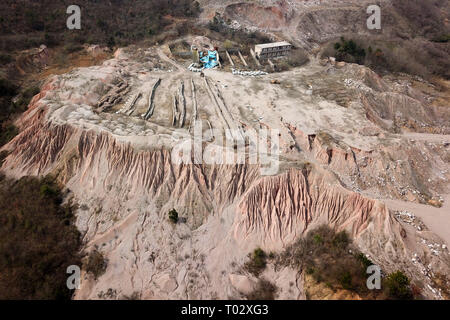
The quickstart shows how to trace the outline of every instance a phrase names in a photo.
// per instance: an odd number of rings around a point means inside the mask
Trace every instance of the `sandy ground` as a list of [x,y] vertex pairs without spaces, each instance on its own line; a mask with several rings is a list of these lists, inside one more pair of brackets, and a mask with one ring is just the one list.
[[430,230],[435,233],[445,241],[449,246],[450,244],[450,194],[449,194],[444,197],[444,205],[440,208],[432,207],[432,206],[409,202],[406,202],[398,200],[384,200],[385,204],[392,210],[406,210],[412,213],[421,219]]

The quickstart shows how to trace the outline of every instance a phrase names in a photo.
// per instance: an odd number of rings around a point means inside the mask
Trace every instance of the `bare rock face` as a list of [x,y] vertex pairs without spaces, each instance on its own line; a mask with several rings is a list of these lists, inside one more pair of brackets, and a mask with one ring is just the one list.
[[311,225],[330,224],[344,229],[348,228],[352,236],[356,237],[366,228],[371,216],[379,217],[387,214],[386,209],[377,205],[375,201],[367,199],[355,193],[347,192],[333,177],[326,173],[319,173],[311,168],[306,168],[300,171],[293,169],[279,176],[261,179],[259,184],[251,188],[245,195],[239,207],[241,213],[245,218],[238,225],[236,235],[262,234],[260,241],[266,241],[271,245],[289,243],[303,234]]
[[232,4],[226,7],[225,13],[229,18],[244,21],[250,25],[262,28],[267,28],[275,30],[281,30],[288,23],[289,17],[283,5],[271,6],[263,6],[253,3],[238,3],[236,4]]
[[[115,58],[95,67],[77,69],[68,74],[50,78],[16,124],[22,132],[3,149],[10,151],[1,169],[6,174],[14,177],[53,174],[69,189],[79,205],[76,223],[83,235],[85,249],[98,248],[108,260],[107,271],[96,281],[86,274],[75,299],[130,296],[137,292],[144,299],[182,299],[241,298],[253,290],[255,282],[242,268],[248,254],[256,248],[278,251],[321,224],[348,231],[358,247],[387,272],[401,269],[430,287],[424,286],[425,295],[434,298],[440,297],[423,269],[448,274],[450,263],[447,249],[431,255],[426,240],[442,241],[431,232],[422,232],[405,225],[379,200],[388,194],[391,198],[425,202],[445,188],[448,175],[448,148],[438,143],[430,144],[427,135],[419,136],[414,143],[409,141],[410,136],[392,132],[370,117],[367,109],[394,114],[406,103],[420,115],[424,107],[420,100],[394,90],[392,83],[371,74],[364,67],[348,65],[329,73],[329,67],[316,64],[281,74],[248,79],[213,70],[206,73],[206,79],[196,77],[158,48],[143,50],[128,48],[116,52]],[[273,176],[261,176],[261,164],[176,164],[172,150],[181,138],[175,134],[181,128],[172,124],[173,96],[182,97],[186,122],[181,125],[190,137],[194,123],[202,121],[204,132],[234,128],[241,132],[251,129],[276,128],[280,130],[280,170]],[[287,268],[279,272],[265,270],[265,276],[278,281],[280,298],[291,299],[305,298],[304,290],[295,270]],[[123,93],[122,102],[112,103],[107,110],[95,110],[103,97],[122,80],[129,84],[129,92]],[[383,109],[363,97],[368,91],[377,98],[383,97],[391,104]],[[180,220],[176,225],[169,221],[168,212],[174,207],[179,212]],[[362,129],[375,126],[378,134],[360,135]],[[419,166],[422,157],[429,159],[426,168]],[[143,119],[150,107],[155,109],[150,118]],[[339,93],[332,100],[327,89]],[[430,124],[434,126],[437,120],[430,115]],[[271,84],[276,76],[280,85]],[[135,101],[132,109],[126,101]],[[411,258],[421,256],[412,265]],[[104,292],[116,292],[105,297]]]
[[[230,26],[246,28],[250,30],[259,30],[271,33],[275,38],[277,33],[283,33],[284,37],[288,38],[296,44],[310,48],[330,40],[334,40],[345,34],[372,35],[378,34],[379,30],[370,30],[366,27],[368,15],[367,8],[374,3],[369,0],[323,0],[319,1],[287,0],[278,1],[270,0],[259,0],[250,2],[229,0],[200,0],[203,10],[202,17],[210,21],[216,12],[222,15],[225,19],[231,21]],[[399,10],[399,6],[403,8],[407,5],[396,5],[395,0],[384,0],[376,2],[382,9],[382,35],[390,37],[413,38],[418,33],[422,34],[426,29],[418,30],[417,15],[422,10],[430,10],[434,14],[433,18],[446,27],[450,8],[448,4],[441,2],[437,8],[427,8],[413,5],[405,10]],[[432,14],[427,11],[428,16]]]

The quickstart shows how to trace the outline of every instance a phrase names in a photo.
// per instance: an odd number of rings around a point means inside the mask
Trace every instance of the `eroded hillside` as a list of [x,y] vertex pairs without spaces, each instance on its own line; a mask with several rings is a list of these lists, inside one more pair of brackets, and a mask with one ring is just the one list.
[[[16,122],[19,134],[0,150],[4,156],[0,170],[10,178],[53,175],[66,189],[67,197],[77,203],[76,224],[82,235],[83,252],[103,255],[105,263],[97,275],[83,268],[81,287],[75,294],[75,299],[120,299],[129,297],[145,299],[237,299],[255,296],[263,279],[275,287],[275,299],[298,299],[332,297],[357,298],[356,294],[347,291],[331,292],[313,284],[308,276],[289,266],[278,267],[271,259],[257,275],[245,267],[257,247],[277,255],[319,226],[326,225],[337,231],[347,231],[356,248],[388,274],[402,269],[420,290],[420,296],[431,299],[446,299],[446,275],[450,274],[449,235],[448,197],[450,130],[450,110],[448,104],[448,82],[439,78],[432,83],[417,76],[395,73],[378,73],[366,66],[321,58],[320,51],[309,50],[310,62],[286,71],[245,76],[236,72],[237,68],[245,69],[238,54],[229,57],[236,70],[224,61],[223,68],[196,73],[189,70],[190,61],[176,56],[176,49],[186,44],[209,42],[220,45],[219,41],[202,37],[187,36],[165,44],[118,48],[110,59],[96,65],[76,68],[48,76],[26,111]],[[202,10],[199,24],[220,16],[230,28],[259,30],[276,39],[285,38],[305,49],[318,48],[346,33],[364,34],[354,22],[366,18],[363,1],[200,1]],[[397,24],[389,17],[383,37],[410,36],[415,22],[405,18]],[[216,155],[239,150],[241,136],[246,156],[226,162],[205,160],[204,154]],[[179,147],[187,145],[195,151],[180,160]],[[275,133],[255,140],[250,139],[253,132]],[[251,149],[257,144],[265,149]]]

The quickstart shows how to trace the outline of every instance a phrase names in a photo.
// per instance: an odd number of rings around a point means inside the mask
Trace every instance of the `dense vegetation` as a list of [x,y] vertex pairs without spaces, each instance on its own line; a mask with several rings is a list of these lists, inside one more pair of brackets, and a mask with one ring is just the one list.
[[70,299],[72,294],[65,284],[67,279],[66,268],[71,265],[81,265],[79,253],[80,245],[80,235],[73,223],[73,211],[71,205],[63,205],[61,192],[57,184],[49,177],[41,179],[33,178],[25,178],[15,181],[0,177],[0,299]]
[[434,76],[440,76],[450,80],[450,50],[449,43],[435,42],[422,39],[396,40],[383,40],[367,37],[362,37],[355,35],[350,39],[342,38],[337,42],[329,43],[322,53],[322,57],[333,56],[339,61],[362,64],[367,66],[381,73],[386,72],[401,72],[419,76],[425,79],[429,80]]
[[432,80],[433,76],[440,76],[450,80],[450,27],[445,21],[449,6],[447,0],[392,0],[393,8],[385,15],[387,20],[396,21],[399,15],[406,24],[400,23],[395,27],[395,32],[388,37],[383,33],[368,35],[348,34],[344,40],[330,42],[321,56],[335,56],[337,60],[366,65],[380,73],[389,72],[402,72],[419,76],[428,80]]
[[[17,128],[13,124],[14,117],[25,110],[33,96],[40,92],[38,87],[31,87],[20,91],[18,87],[8,80],[0,78],[0,147],[10,141],[18,132]],[[13,97],[17,97],[15,101],[13,101]]]
[[394,0],[393,5],[396,10],[401,16],[406,17],[411,27],[416,33],[418,35],[426,37],[430,39],[435,39],[441,37],[445,31],[445,28],[442,24],[444,17],[442,13],[444,12],[441,8],[445,7],[449,0]]
[[398,271],[391,274],[386,278],[384,283],[386,287],[385,290],[389,297],[393,299],[409,300],[413,298],[412,290],[411,290],[409,278],[401,271]]
[[343,36],[340,42],[335,43],[334,48],[336,51],[336,57],[338,60],[351,62],[362,63],[366,56],[366,52],[364,48],[360,47],[352,40],[346,40]]
[[[66,12],[68,6],[74,4],[72,0],[56,0],[23,1],[18,5],[16,0],[2,0],[0,4],[0,50],[6,50],[10,51],[36,47],[43,43],[50,47],[60,44],[79,43],[77,44],[89,43],[112,44],[119,43],[123,45],[157,34],[163,30],[165,26],[173,23],[173,18],[196,16],[199,12],[199,3],[193,0],[113,0],[109,1],[89,0],[80,0],[75,3],[81,7],[81,14],[82,30],[67,30],[66,21],[69,16]],[[179,31],[187,31],[183,24],[178,22]]]
[[356,293],[360,296],[367,299],[412,299],[413,297],[408,277],[399,271],[392,274],[385,278],[382,283],[382,290],[369,290],[366,284],[368,275],[366,273],[367,267],[373,264],[368,258],[354,247],[348,234],[344,231],[338,233],[329,227],[324,225],[308,233],[305,237],[300,239],[276,257],[276,265],[281,266],[290,266],[303,272],[310,276],[318,283],[324,283],[333,290],[348,290]]

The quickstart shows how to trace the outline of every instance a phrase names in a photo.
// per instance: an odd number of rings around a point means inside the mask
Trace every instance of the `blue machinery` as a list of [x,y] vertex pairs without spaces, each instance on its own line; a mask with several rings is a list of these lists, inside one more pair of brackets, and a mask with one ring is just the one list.
[[217,51],[211,51],[209,49],[207,55],[200,51],[199,53],[199,57],[200,61],[205,69],[212,69],[218,66],[218,61],[217,59],[218,55]]

